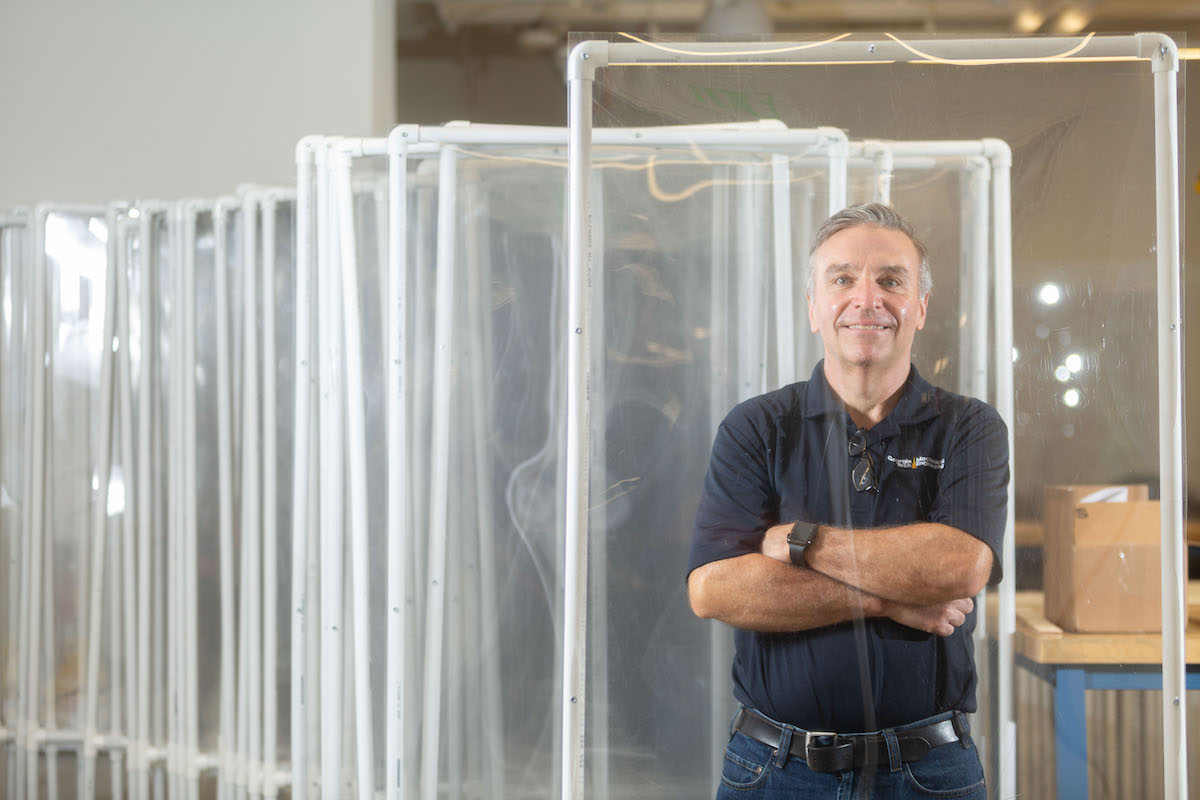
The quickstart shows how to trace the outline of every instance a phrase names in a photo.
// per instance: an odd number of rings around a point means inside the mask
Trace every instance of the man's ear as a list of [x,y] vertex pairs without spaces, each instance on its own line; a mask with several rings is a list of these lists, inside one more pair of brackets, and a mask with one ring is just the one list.
[[815,311],[813,295],[811,291],[806,293],[807,306],[811,332],[815,333],[819,333],[820,327],[815,315]]
[[919,303],[920,309],[915,328],[915,330],[922,330],[925,324],[927,309],[930,293],[926,293],[921,299]]

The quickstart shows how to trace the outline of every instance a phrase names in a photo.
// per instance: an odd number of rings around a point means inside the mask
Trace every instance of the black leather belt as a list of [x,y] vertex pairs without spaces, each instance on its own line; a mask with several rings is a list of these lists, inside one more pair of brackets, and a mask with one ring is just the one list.
[[[845,735],[819,731],[805,731],[793,730],[788,755],[804,760],[812,770],[820,772],[838,772],[889,763],[887,742],[882,732]],[[932,748],[963,740],[966,735],[965,725],[957,714],[949,719],[921,727],[894,731],[896,737],[901,761],[906,763],[918,761],[926,756]],[[783,727],[744,708],[734,718],[733,730],[777,750],[783,735]]]

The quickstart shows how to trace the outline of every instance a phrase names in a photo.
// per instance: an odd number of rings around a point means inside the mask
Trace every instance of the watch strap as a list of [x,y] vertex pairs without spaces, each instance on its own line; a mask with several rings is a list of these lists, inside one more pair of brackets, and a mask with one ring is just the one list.
[[787,536],[789,548],[789,555],[791,563],[800,566],[807,566],[805,552],[815,538],[819,524],[808,522],[796,522]]

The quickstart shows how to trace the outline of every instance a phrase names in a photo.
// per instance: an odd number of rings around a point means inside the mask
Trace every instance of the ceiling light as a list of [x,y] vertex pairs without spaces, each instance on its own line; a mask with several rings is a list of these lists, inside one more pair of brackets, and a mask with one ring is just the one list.
[[1078,373],[1082,368],[1083,364],[1082,357],[1077,353],[1070,353],[1065,360],[1065,367],[1072,373]]
[[1070,34],[1078,33],[1090,24],[1093,15],[1091,9],[1076,5],[1071,5],[1064,9],[1055,20],[1054,29],[1057,33]]
[[1055,305],[1059,303],[1062,298],[1062,292],[1060,287],[1054,283],[1046,283],[1041,286],[1037,293],[1037,297],[1040,302],[1045,305]]
[[1014,19],[1014,26],[1015,30],[1021,33],[1033,33],[1038,31],[1045,22],[1045,14],[1031,7],[1026,6],[1019,11]]
[[1080,404],[1081,397],[1080,392],[1076,389],[1072,388],[1067,390],[1063,394],[1063,402],[1069,407],[1076,407]]

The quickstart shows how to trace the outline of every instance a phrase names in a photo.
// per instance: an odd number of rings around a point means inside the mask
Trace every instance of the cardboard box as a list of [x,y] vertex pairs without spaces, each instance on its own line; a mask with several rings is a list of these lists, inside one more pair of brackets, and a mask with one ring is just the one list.
[[[1161,632],[1160,502],[1148,500],[1148,486],[1046,486],[1044,512],[1045,531],[1043,576],[1045,617],[1069,632]],[[1127,489],[1127,498],[1118,502],[1080,502],[1101,491]]]

